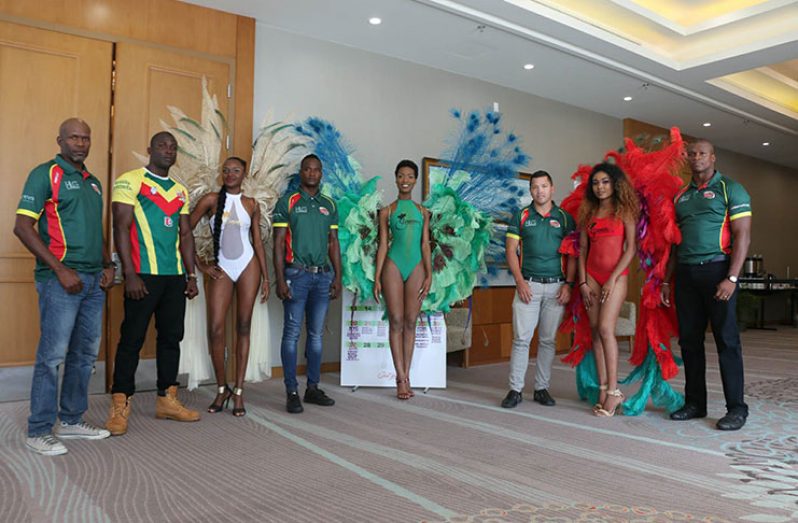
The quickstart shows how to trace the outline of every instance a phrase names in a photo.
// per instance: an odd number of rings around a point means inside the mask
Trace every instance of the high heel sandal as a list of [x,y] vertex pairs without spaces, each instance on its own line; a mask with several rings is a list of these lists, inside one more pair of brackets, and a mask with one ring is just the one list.
[[222,395],[222,399],[217,404],[216,399],[207,409],[207,413],[217,413],[223,411],[226,407],[230,400],[232,396],[233,392],[226,383],[225,385],[219,385],[217,388],[217,398]]
[[[242,417],[246,415],[246,410],[243,406],[239,408],[232,408],[232,415],[238,417]],[[240,398],[243,393],[243,389],[239,387],[233,388],[232,394]]]
[[597,416],[604,417],[611,417],[615,415],[616,411],[620,408],[622,409],[622,404],[625,397],[623,393],[619,389],[615,388],[617,389],[607,391],[607,395],[621,399],[611,410],[607,410],[602,407],[597,412]]
[[405,378],[406,379],[398,379],[398,377],[396,381],[397,385],[397,398],[401,400],[406,400],[410,399],[411,395],[408,391],[402,392],[399,389],[400,385],[405,384],[409,387],[409,380]]
[[410,398],[414,397],[415,395],[414,391],[413,391],[408,377],[406,380],[407,384],[408,392]]
[[593,405],[592,409],[593,415],[597,415],[598,411],[602,409],[603,405],[602,405],[600,396],[602,391],[607,391],[608,385],[606,384],[601,384],[599,388],[599,396],[598,401],[597,403]]

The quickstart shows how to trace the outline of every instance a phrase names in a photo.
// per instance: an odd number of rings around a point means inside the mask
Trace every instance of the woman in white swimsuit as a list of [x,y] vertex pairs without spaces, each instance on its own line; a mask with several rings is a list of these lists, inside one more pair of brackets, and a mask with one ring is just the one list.
[[[250,327],[254,304],[260,288],[261,302],[265,302],[269,294],[269,283],[264,250],[259,227],[260,211],[257,202],[252,198],[241,195],[241,185],[246,173],[246,162],[238,157],[231,157],[224,161],[222,169],[223,186],[218,193],[209,193],[200,199],[190,216],[192,230],[204,216],[208,216],[213,237],[214,259],[207,262],[198,258],[197,263],[200,270],[211,277],[208,287],[209,329],[211,356],[218,387],[216,399],[207,409],[210,413],[222,412],[230,399],[234,399],[233,416],[243,416],[247,413],[243,405],[243,387],[250,347]],[[225,320],[235,289],[237,298],[236,342],[236,377],[235,388],[231,390],[225,379]]]

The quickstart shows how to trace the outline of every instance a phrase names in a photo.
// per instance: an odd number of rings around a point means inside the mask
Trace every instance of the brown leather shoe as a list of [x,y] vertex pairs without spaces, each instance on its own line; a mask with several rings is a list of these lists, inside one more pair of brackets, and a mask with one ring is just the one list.
[[112,436],[117,436],[124,435],[127,431],[128,419],[130,414],[132,397],[127,397],[125,393],[114,393],[112,396],[112,402],[109,417],[106,423],[106,427],[110,432]]
[[168,419],[186,422],[192,422],[200,420],[200,415],[198,411],[192,410],[184,406],[177,398],[177,386],[171,386],[166,391],[166,396],[157,396],[156,403],[156,418],[161,419]]

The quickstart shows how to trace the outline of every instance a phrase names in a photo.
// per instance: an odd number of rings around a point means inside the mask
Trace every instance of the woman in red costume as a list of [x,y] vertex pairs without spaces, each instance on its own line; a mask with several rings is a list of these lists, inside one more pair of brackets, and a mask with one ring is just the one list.
[[600,385],[599,402],[592,409],[597,416],[613,416],[624,399],[624,395],[617,387],[618,349],[615,329],[621,306],[626,298],[628,267],[635,254],[636,223],[639,212],[639,205],[634,189],[623,171],[615,164],[601,163],[594,166],[588,179],[584,198],[579,210],[580,237],[579,274],[579,287],[591,326],[594,352]]

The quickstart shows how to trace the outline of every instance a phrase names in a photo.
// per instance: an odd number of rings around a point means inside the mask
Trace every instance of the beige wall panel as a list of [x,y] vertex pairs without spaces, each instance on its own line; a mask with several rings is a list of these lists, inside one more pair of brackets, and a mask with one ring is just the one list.
[[[227,63],[198,58],[160,49],[124,43],[117,44],[116,65],[115,113],[113,135],[113,179],[127,171],[142,166],[133,155],[133,151],[146,155],[146,150],[151,136],[162,129],[160,122],[173,123],[167,107],[171,105],[179,108],[190,117],[199,120],[201,109],[201,80],[204,75],[208,80],[210,92],[217,95],[221,109],[229,119],[227,86],[231,81],[230,67]],[[109,298],[109,356],[112,361],[119,338],[119,327],[123,318],[123,293],[117,289]],[[155,338],[152,324],[142,354],[142,358],[152,358],[155,354]],[[228,155],[223,149],[222,156]],[[107,371],[112,372],[109,364]]]
[[110,37],[133,39],[221,56],[234,57],[236,53],[236,43],[235,39],[237,19],[234,15],[173,0],[74,0],[67,2],[60,0],[0,0],[0,13],[43,24],[62,26]]
[[92,126],[92,149],[86,165],[102,181],[108,195],[108,144],[110,109],[112,47],[110,43],[7,23],[0,22],[0,115],[0,181],[5,189],[0,192],[0,207],[5,217],[0,228],[0,292],[4,298],[0,313],[0,324],[13,325],[0,356],[0,366],[30,364],[34,361],[38,332],[38,315],[33,277],[34,259],[12,233],[14,213],[27,175],[33,167],[53,157],[59,151],[56,141],[59,123],[70,116],[80,116]]

